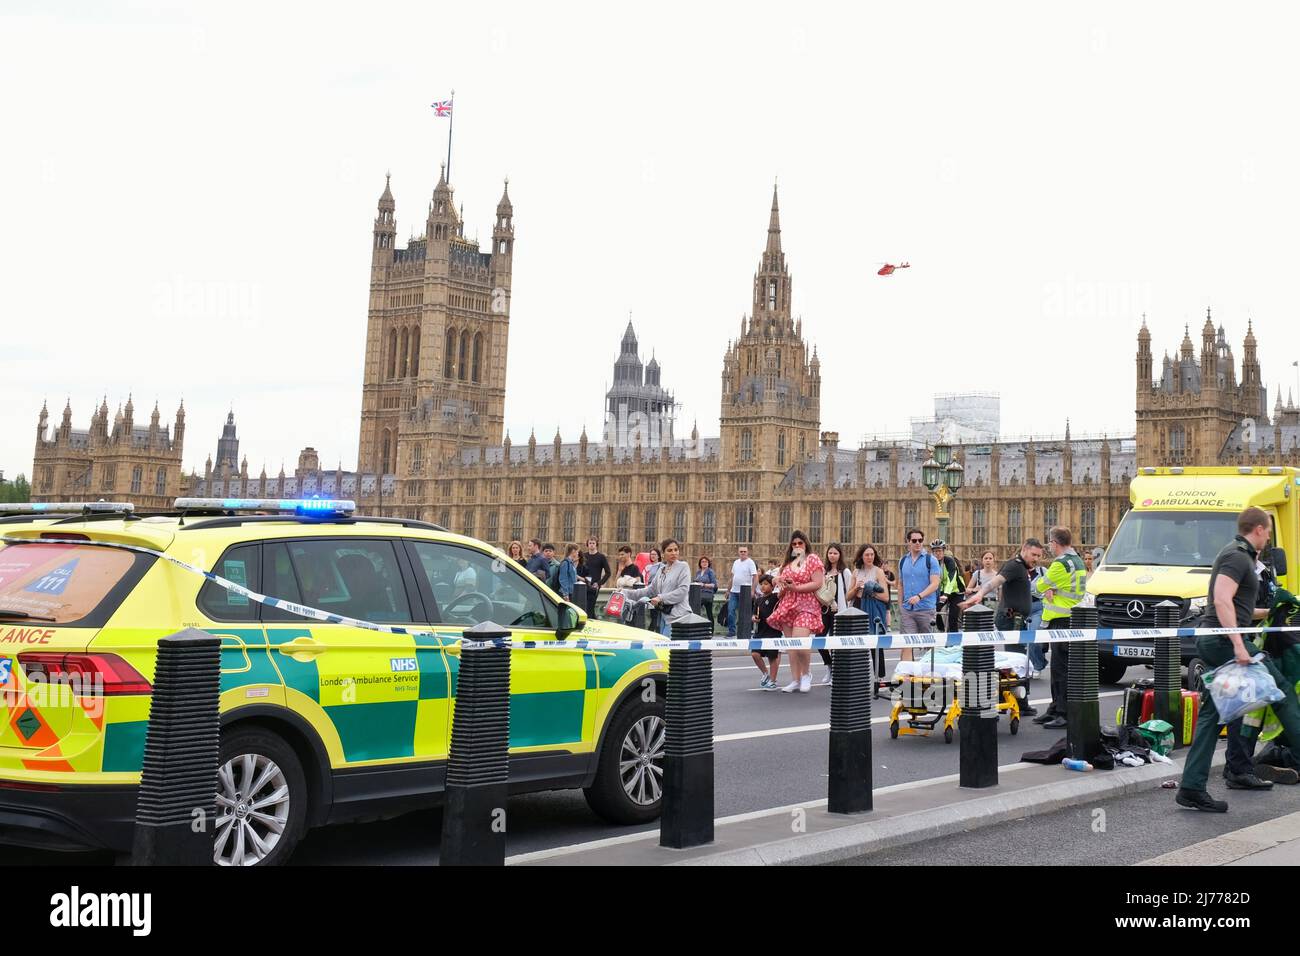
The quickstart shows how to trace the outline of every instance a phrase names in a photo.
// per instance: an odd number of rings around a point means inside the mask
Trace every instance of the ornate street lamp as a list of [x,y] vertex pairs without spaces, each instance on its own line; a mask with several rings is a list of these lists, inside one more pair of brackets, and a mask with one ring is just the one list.
[[922,482],[932,493],[938,487],[941,481],[942,471],[942,467],[934,457],[930,457],[922,466]]
[[922,481],[932,495],[939,538],[946,540],[948,535],[949,519],[949,504],[963,485],[964,477],[964,467],[954,459],[951,444],[935,444],[931,455],[922,466]]
[[964,469],[960,462],[954,461],[946,467],[944,476],[945,484],[954,497],[964,484]]

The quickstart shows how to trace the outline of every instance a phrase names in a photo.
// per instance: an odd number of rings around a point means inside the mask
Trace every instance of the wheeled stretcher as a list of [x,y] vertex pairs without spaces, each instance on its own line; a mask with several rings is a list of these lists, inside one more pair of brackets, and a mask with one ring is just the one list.
[[[960,689],[963,672],[961,647],[928,651],[920,660],[899,660],[891,682],[890,736],[895,739],[901,735],[929,735],[941,726],[945,742],[951,744],[957,719],[961,716]],[[994,665],[997,676],[996,712],[1009,718],[1009,730],[1012,735],[1018,733],[1020,718],[1020,700],[1027,698],[1029,666],[1025,654],[996,651]]]

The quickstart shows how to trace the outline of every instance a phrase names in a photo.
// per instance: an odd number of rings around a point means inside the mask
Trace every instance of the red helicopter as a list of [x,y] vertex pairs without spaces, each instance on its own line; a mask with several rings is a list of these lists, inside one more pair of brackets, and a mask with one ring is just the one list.
[[905,269],[910,268],[910,263],[904,261],[900,264],[896,266],[892,264],[888,263],[882,265],[877,274],[883,276],[891,275],[898,269]]

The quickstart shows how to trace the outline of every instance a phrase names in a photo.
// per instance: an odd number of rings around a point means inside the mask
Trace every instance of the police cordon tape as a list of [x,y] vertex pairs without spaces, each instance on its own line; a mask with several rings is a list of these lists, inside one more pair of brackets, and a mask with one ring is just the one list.
[[143,554],[169,563],[254,602],[309,619],[385,633],[434,638],[458,643],[465,647],[508,646],[521,649],[698,650],[807,650],[931,648],[994,645],[1039,645],[1062,642],[1141,639],[1160,637],[1191,637],[1238,634],[1248,635],[1300,631],[1300,625],[1254,628],[1214,628],[1056,629],[920,633],[828,637],[737,639],[729,638],[683,641],[664,639],[646,641],[616,638],[540,641],[501,640],[475,641],[451,634],[376,623],[331,613],[305,605],[264,595],[210,572],[153,549],[117,542],[57,537],[30,538],[3,536],[0,541],[7,545],[60,544],[109,548]]

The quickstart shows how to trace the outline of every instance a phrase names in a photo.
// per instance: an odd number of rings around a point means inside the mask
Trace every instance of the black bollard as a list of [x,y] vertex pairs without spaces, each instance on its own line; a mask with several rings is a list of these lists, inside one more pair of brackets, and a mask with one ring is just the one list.
[[[1155,651],[1154,664],[1154,719],[1167,721],[1174,729],[1175,749],[1181,745],[1182,737],[1181,729],[1182,721],[1181,638],[1176,636],[1154,638]],[[1181,606],[1173,601],[1163,601],[1155,607],[1155,627],[1177,629],[1181,621]]]
[[698,582],[691,582],[689,592],[689,604],[692,614],[698,615],[702,615],[703,609],[703,594],[702,585]]
[[[674,650],[670,651],[665,708],[666,733],[663,766],[663,806],[660,831],[660,846],[681,849],[712,843],[714,838],[713,686],[711,651],[706,650]],[[708,640],[710,633],[709,621],[692,613],[672,623],[671,636],[674,641]]]
[[741,586],[738,595],[736,614],[736,635],[739,640],[751,640],[753,607],[752,598],[752,586],[747,584]]
[[[830,715],[828,813],[855,813],[872,810],[873,806],[871,727],[871,703],[873,692],[872,654],[870,649],[851,650],[840,648],[832,654],[832,690]],[[870,617],[858,608],[850,607],[834,616],[833,633],[836,638],[870,635]]]
[[133,865],[214,866],[214,843],[218,820],[216,803],[219,759],[220,639],[192,627],[159,640],[137,805],[132,854]]
[[[960,691],[961,716],[959,720],[959,786],[963,788],[988,788],[998,785],[997,703],[1000,695],[998,678],[994,665],[995,648],[992,644],[963,647],[963,673]],[[966,612],[966,627],[971,631],[992,630],[994,614],[986,607],[978,605]]]
[[454,704],[439,863],[443,866],[504,865],[506,842],[506,804],[508,796],[511,650],[509,646],[468,646],[468,642],[507,640],[512,632],[491,622],[484,622],[462,632],[467,645],[462,647]]
[[586,581],[579,580],[575,583],[573,591],[570,597],[570,602],[580,608],[585,612],[588,610],[589,586]]
[[[1071,758],[1091,761],[1100,750],[1099,671],[1097,643],[1094,639],[1073,642],[1069,652],[1068,670],[1067,715],[1067,746]],[[1098,625],[1098,612],[1096,607],[1075,607],[1071,609],[1070,628],[1095,629]]]

